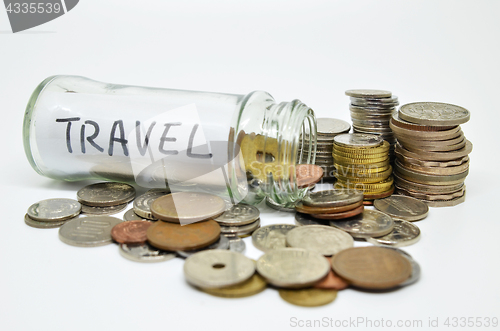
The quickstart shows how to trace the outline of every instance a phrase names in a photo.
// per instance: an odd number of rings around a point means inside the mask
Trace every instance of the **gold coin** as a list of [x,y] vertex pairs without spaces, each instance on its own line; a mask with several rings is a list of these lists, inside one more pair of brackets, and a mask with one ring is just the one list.
[[378,183],[358,183],[351,181],[347,181],[345,182],[339,179],[335,185],[341,186],[341,187],[350,189],[354,189],[366,192],[372,192],[388,190],[393,184],[393,179],[392,175],[385,180]]
[[390,159],[388,158],[385,160],[380,162],[365,164],[361,164],[343,163],[339,163],[335,160],[333,164],[336,168],[341,167],[348,167],[353,168],[356,170],[361,170],[382,167],[387,167],[390,163]]
[[347,176],[346,177],[344,173],[338,172],[337,173],[335,177],[345,182],[349,180],[354,181],[360,183],[374,183],[379,182],[388,178],[392,173],[392,168],[390,165],[389,168],[384,171],[376,173],[367,173],[363,174],[355,173]]
[[359,147],[351,147],[343,146],[336,144],[333,145],[333,149],[342,153],[346,153],[367,154],[377,154],[384,153],[389,151],[390,145],[388,142],[384,140],[382,144],[380,146],[374,147],[365,148]]
[[339,156],[335,154],[333,154],[333,156],[335,163],[340,163],[341,165],[350,164],[366,164],[377,163],[385,161],[389,159],[388,153],[382,157],[375,158],[371,159],[367,159],[363,158],[364,159],[354,158],[347,158]]
[[370,164],[365,167],[357,168],[353,166],[346,166],[346,167],[338,165],[336,166],[337,172],[341,175],[345,177],[353,177],[362,176],[366,174],[374,174],[379,173],[385,171],[390,168],[388,167],[391,165],[388,165],[380,167],[374,167]]
[[281,298],[290,303],[295,305],[307,307],[313,307],[325,305],[332,302],[336,299],[337,295],[337,290],[330,289],[310,288],[306,288],[304,289],[279,289],[279,294]]
[[202,288],[201,290],[209,294],[216,296],[230,298],[238,298],[251,296],[259,293],[263,291],[267,287],[267,283],[263,277],[256,273],[251,277],[251,278],[242,283],[235,285],[227,287],[221,288]]

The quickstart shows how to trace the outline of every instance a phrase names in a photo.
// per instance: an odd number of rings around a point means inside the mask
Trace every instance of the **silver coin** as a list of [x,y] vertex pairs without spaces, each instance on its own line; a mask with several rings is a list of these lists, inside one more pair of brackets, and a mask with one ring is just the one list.
[[187,258],[184,264],[184,273],[187,281],[193,285],[202,288],[220,288],[238,284],[243,282],[251,277],[255,272],[255,263],[250,259],[239,253],[227,250],[222,250],[216,249],[214,250],[208,250],[196,253]]
[[384,247],[384,248],[393,250],[397,252],[407,259],[410,263],[412,267],[412,271],[411,274],[407,280],[402,283],[397,286],[401,287],[413,284],[414,283],[420,278],[421,273],[421,269],[419,264],[413,259],[411,255],[404,251],[400,249],[391,247]]
[[119,205],[102,207],[94,206],[88,206],[84,204],[82,204],[82,208],[81,212],[84,214],[99,215],[109,215],[116,214],[126,209],[128,205],[129,204],[125,203]]
[[354,243],[353,238],[348,233],[333,227],[321,225],[312,225],[308,226],[297,227],[286,234],[286,241],[287,245],[297,248],[301,248],[316,252],[325,256],[330,256],[334,255],[342,250],[353,247]]
[[323,135],[330,136],[349,132],[351,127],[350,124],[345,121],[339,119],[329,118],[317,118],[317,135]]
[[316,252],[299,248],[287,248],[269,251],[258,259],[257,264],[257,271],[262,276],[271,284],[275,286],[289,288],[300,288],[307,287],[312,285],[326,276],[331,268],[328,260]]
[[133,200],[135,196],[135,190],[132,186],[123,183],[109,182],[103,182],[101,183],[91,184],[79,190],[77,194],[78,201],[89,206],[112,206],[127,203]]
[[374,99],[364,98],[350,97],[351,104],[359,105],[364,106],[368,106],[373,105],[377,106],[382,105],[394,106],[399,105],[399,101],[397,96],[393,96],[390,98],[384,98]]
[[146,219],[139,216],[135,213],[133,207],[126,212],[124,213],[123,218],[125,221],[140,220],[146,220]]
[[221,233],[221,234],[232,235],[243,236],[248,235],[252,233],[257,229],[260,227],[260,218],[255,221],[255,222],[248,224],[240,226],[226,226],[220,225]]
[[159,190],[151,191],[151,190],[141,195],[134,200],[133,207],[135,213],[141,217],[152,220],[157,219],[153,215],[150,208],[152,203],[158,198],[166,195],[165,191]]
[[229,226],[239,226],[244,225],[255,222],[259,218],[260,214],[259,210],[255,207],[250,205],[240,204],[236,204],[219,216],[213,220],[217,221],[220,225]]
[[29,214],[26,214],[24,220],[27,225],[36,228],[41,228],[45,229],[50,228],[57,228],[63,225],[68,220],[62,221],[49,221],[51,222],[44,221],[40,221],[34,220],[27,215]]
[[111,230],[115,225],[123,222],[120,219],[108,216],[90,216],[88,217],[76,218],[65,223],[59,230],[59,236],[60,240],[67,244],[75,246],[88,247],[100,246],[112,243]]
[[280,211],[291,212],[295,213],[295,208],[292,206],[288,207],[282,206],[272,200],[271,198],[267,197],[266,197],[265,201],[267,206],[273,209]]
[[334,207],[348,205],[358,202],[363,200],[363,192],[354,190],[342,189],[337,189],[333,190],[329,190],[313,192],[308,192],[301,201],[304,205],[316,207]]
[[354,238],[362,238],[383,236],[391,232],[394,227],[394,221],[390,216],[378,211],[365,209],[361,214],[344,220],[340,220],[330,221],[330,225],[347,232]]
[[243,253],[246,249],[246,245],[244,241],[240,238],[237,236],[225,236],[228,238],[229,242],[229,250],[232,251],[240,253]]
[[146,263],[155,262],[160,262],[170,260],[176,257],[176,253],[172,252],[160,250],[148,244],[140,245],[134,245],[120,244],[119,249],[120,254],[124,257],[130,260],[137,262],[148,262]]
[[419,241],[420,237],[420,229],[415,225],[407,221],[401,220],[394,220],[394,226],[393,230],[389,233],[383,236],[379,237],[366,237],[365,240],[375,245],[387,246],[398,247],[408,246],[413,244]]
[[308,214],[302,213],[297,212],[295,215],[295,224],[299,226],[319,225],[323,225],[327,226],[329,225],[329,221],[318,219],[315,218]]
[[393,94],[389,91],[382,90],[366,89],[354,89],[345,91],[346,95],[351,97],[362,98],[376,99],[381,98],[391,98]]
[[369,134],[355,133],[350,134],[344,134],[336,136],[334,139],[335,144],[342,146],[352,147],[365,148],[376,147],[382,145],[383,139],[377,136]]
[[40,201],[34,204],[29,207],[27,213],[30,218],[34,220],[47,222],[54,221],[61,221],[69,219],[74,217],[80,214],[82,207],[80,203],[72,199],[65,199],[58,198],[54,199],[48,199]]
[[436,126],[449,126],[462,124],[467,122],[470,118],[470,112],[466,109],[462,107],[450,104],[434,102],[418,102],[414,103],[406,104],[400,107],[398,116],[403,120],[423,125]]
[[200,249],[188,251],[176,251],[176,253],[180,256],[184,258],[186,258],[194,254],[205,250],[218,249],[225,250],[229,248],[229,240],[226,236],[222,235],[221,235],[219,240],[216,242],[206,247]]
[[378,199],[374,201],[374,207],[378,210],[384,213],[390,215],[394,219],[400,219],[408,221],[415,221],[420,220],[426,217],[430,208],[424,203],[417,199],[411,197],[400,195],[393,195],[382,199]]
[[253,231],[252,238],[252,242],[255,247],[260,250],[265,252],[276,249],[285,248],[286,246],[286,234],[297,226],[290,224],[273,224],[266,226],[262,227],[254,232]]

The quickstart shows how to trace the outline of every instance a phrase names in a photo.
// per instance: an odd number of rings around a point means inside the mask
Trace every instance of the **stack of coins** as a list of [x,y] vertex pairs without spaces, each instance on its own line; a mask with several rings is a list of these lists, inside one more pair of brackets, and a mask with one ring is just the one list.
[[461,107],[449,104],[432,102],[420,102],[402,105],[398,113],[393,114],[390,124],[397,138],[395,169],[394,173],[396,187],[399,194],[408,195],[421,200],[434,207],[452,206],[465,201],[465,189],[464,180],[468,174],[469,164],[468,154],[472,151],[472,145],[465,137],[459,125],[467,122],[470,117],[469,111]]
[[215,219],[214,220],[219,223],[221,229],[221,233],[228,236],[232,236],[245,237],[250,235],[260,227],[260,213],[257,207],[243,204],[236,204]]
[[362,213],[364,209],[363,202],[363,193],[355,190],[331,190],[327,191],[308,192],[302,200],[296,203],[295,208],[298,213],[307,214],[317,219],[324,220],[343,219],[351,217]]
[[390,145],[379,136],[361,133],[355,133],[340,135],[334,138],[333,155],[335,159],[336,174],[337,182],[334,187],[359,190],[363,192],[366,204],[370,204],[372,200],[389,196],[394,192],[392,169],[390,165],[389,151]]
[[82,205],[82,213],[96,215],[108,215],[120,212],[127,208],[127,204],[135,198],[136,194],[135,188],[128,184],[113,182],[102,182],[100,183],[92,184],[84,187],[77,192],[77,199]]
[[391,114],[395,111],[396,107],[399,103],[398,98],[388,91],[378,90],[349,90],[344,93],[350,97],[350,113],[354,132],[373,134],[379,135],[391,145],[390,154],[392,157],[395,146],[395,138],[389,124],[391,118]]
[[80,214],[82,207],[80,203],[71,199],[65,199],[57,198],[55,199],[48,199],[37,202],[29,207],[25,216],[25,223],[31,227],[40,228],[56,228],[61,226],[71,219],[76,217]]
[[[315,164],[322,167],[324,172],[323,179],[328,180],[335,179],[334,174],[335,170],[333,166],[334,160],[332,156],[333,141],[334,137],[340,134],[347,133],[349,132],[351,128],[350,124],[342,120],[331,118],[317,118],[317,142]],[[299,156],[302,151],[303,157],[308,158],[309,143],[304,143],[302,147],[299,150]]]

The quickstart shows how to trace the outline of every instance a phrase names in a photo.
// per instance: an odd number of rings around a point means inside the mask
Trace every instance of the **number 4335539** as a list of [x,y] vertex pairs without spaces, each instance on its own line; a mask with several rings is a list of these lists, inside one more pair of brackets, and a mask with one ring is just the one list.
[[47,14],[56,13],[60,13],[62,9],[61,4],[57,3],[54,4],[50,3],[9,3],[5,10],[9,13],[16,13],[14,14],[23,13],[49,13]]
[[496,327],[499,325],[497,317],[489,318],[491,317],[449,317],[444,321],[444,325],[448,327]]

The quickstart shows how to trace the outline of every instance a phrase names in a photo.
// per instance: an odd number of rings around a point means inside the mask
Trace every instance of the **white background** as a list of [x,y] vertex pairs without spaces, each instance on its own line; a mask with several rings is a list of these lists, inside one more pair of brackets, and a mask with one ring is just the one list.
[[[339,320],[361,317],[377,320],[423,320],[424,330],[430,318],[438,318],[441,326],[447,317],[500,317],[499,254],[500,220],[498,216],[498,147],[500,72],[500,6],[498,1],[203,1],[181,2],[167,1],[83,0],[67,14],[53,21],[22,33],[11,34],[6,11],[0,8],[0,56],[1,166],[0,275],[0,330],[7,330],[195,330],[282,330],[291,328],[290,318],[302,320],[328,318]],[[115,244],[97,248],[77,248],[59,242],[56,229],[42,230],[25,226],[23,219],[27,206],[39,200],[54,197],[75,198],[75,192],[86,183],[63,183],[39,176],[30,166],[24,154],[21,133],[24,108],[33,90],[44,78],[57,74],[75,74],[106,82],[245,94],[256,89],[268,91],[280,102],[298,98],[314,109],[319,117],[331,117],[349,120],[347,89],[360,88],[388,89],[398,96],[402,104],[417,101],[438,101],[456,104],[471,110],[471,121],[461,127],[473,145],[466,203],[450,208],[432,208],[427,219],[417,223],[423,234],[420,242],[406,249],[422,266],[422,277],[417,284],[393,292],[377,294],[348,289],[340,292],[334,303],[320,308],[300,308],[282,301],[276,290],[270,289],[254,297],[233,300],[212,297],[191,288],[184,280],[181,259],[150,265],[131,262],[121,257]],[[274,212],[262,205],[262,223],[294,222],[291,214]],[[247,256],[256,259],[262,254],[246,238]]]

